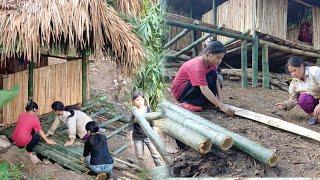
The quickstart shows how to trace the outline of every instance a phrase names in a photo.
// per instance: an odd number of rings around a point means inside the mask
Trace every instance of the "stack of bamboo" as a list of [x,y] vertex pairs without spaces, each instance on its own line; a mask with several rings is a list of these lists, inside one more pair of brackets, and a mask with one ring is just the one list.
[[160,105],[162,112],[149,115],[145,117],[148,120],[157,120],[153,122],[158,126],[165,132],[172,137],[177,139],[181,141],[190,147],[202,154],[208,153],[211,149],[212,144],[216,146],[222,150],[227,150],[231,148],[234,143],[235,147],[251,156],[256,159],[270,166],[275,166],[277,162],[278,158],[274,151],[268,149],[246,138],[230,131],[215,124],[191,112],[171,103],[167,101],[163,101]]

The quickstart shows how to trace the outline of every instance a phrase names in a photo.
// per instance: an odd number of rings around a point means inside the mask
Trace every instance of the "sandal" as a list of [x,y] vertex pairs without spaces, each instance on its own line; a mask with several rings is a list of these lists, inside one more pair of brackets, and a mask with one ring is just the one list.
[[314,125],[318,124],[318,122],[316,118],[315,117],[311,117],[308,121],[309,126],[310,125]]

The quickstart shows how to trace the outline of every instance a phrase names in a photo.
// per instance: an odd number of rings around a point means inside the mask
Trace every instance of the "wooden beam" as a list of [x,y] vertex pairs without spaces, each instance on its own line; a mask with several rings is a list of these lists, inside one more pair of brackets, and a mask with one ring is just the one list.
[[293,48],[284,46],[283,45],[279,45],[265,40],[261,40],[260,38],[259,42],[260,44],[265,45],[265,44],[269,46],[271,48],[277,49],[282,51],[285,52],[286,52],[298,55],[312,57],[316,58],[320,58],[320,54],[318,53],[310,52],[303,50]]
[[255,112],[240,108],[231,105],[227,105],[234,110],[236,115],[242,117],[246,118],[269,125],[276,128],[280,129],[309,138],[318,141],[320,141],[320,133],[311,130],[297,125],[280,119],[261,114]]
[[269,83],[270,76],[269,71],[269,67],[268,50],[268,45],[263,45],[262,48],[262,62],[263,78],[263,88],[268,89],[269,89],[270,86]]

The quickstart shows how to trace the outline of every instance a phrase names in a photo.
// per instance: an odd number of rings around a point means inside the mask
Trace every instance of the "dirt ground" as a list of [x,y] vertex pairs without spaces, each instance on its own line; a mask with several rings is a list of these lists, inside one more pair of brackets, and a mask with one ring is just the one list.
[[[276,150],[276,154],[280,157],[276,166],[271,168],[257,161],[240,151],[234,148],[226,152],[222,152],[214,148],[209,154],[202,156],[192,150],[188,150],[184,152],[177,153],[171,169],[175,176],[182,177],[276,177],[313,177],[320,176],[320,143],[315,141],[250,120],[238,117],[231,118],[213,109],[209,109],[197,114],[217,124],[254,141],[270,149]],[[283,101],[288,97],[288,93],[280,90],[268,90],[260,88],[256,88],[242,89],[240,82],[225,81],[223,89],[223,98],[226,103],[267,115],[282,119],[287,121],[313,130],[319,133],[320,125],[310,126],[307,123],[308,115],[297,107],[288,112],[278,111],[273,104]]]

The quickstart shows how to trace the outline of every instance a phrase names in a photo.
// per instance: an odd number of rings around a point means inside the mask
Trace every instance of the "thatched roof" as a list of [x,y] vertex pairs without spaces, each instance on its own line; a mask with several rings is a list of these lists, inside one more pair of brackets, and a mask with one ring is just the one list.
[[30,60],[38,61],[43,48],[63,47],[65,49],[77,49],[79,53],[83,49],[90,49],[96,55],[105,54],[111,50],[112,54],[115,55],[117,64],[127,72],[131,72],[138,67],[144,56],[143,49],[137,36],[131,31],[131,27],[119,17],[117,12],[103,0],[0,0],[0,46],[3,46],[2,61],[3,62],[4,57],[9,57],[15,54],[21,55]]
[[[140,15],[144,11],[143,7],[145,2],[144,1],[146,0],[117,0],[115,6],[118,11],[126,15],[132,16],[136,16],[136,17]],[[156,0],[149,0],[148,3],[155,4],[159,1]]]

